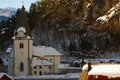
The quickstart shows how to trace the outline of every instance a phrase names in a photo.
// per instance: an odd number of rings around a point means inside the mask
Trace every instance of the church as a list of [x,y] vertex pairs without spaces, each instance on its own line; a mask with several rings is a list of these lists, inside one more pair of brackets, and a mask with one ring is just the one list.
[[38,75],[54,73],[58,73],[59,72],[58,67],[58,66],[60,63],[60,59],[61,53],[60,53],[53,48],[52,47],[38,46],[33,46],[33,42],[34,38],[30,29],[30,27],[28,23],[27,17],[25,13],[25,10],[24,5],[20,11],[19,17],[17,25],[17,29],[14,32],[14,36],[12,37],[13,43],[13,45],[7,49],[8,59],[8,74],[12,76],[23,76]]

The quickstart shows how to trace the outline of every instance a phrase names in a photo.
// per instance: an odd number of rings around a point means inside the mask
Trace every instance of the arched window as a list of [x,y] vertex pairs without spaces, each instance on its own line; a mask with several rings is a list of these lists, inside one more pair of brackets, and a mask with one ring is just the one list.
[[24,47],[23,43],[20,43],[19,47],[20,45],[20,48],[24,48]]
[[20,64],[20,71],[24,71],[24,65],[22,61]]

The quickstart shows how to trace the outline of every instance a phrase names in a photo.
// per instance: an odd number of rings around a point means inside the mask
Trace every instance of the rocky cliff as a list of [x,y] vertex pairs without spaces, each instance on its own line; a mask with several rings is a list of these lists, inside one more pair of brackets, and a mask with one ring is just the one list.
[[67,53],[66,52],[71,55],[76,55],[77,53],[94,54],[98,53],[102,53],[102,54],[109,51],[118,51],[120,47],[120,1],[118,0],[70,0],[42,0],[41,2],[33,3],[31,6],[30,10],[30,14],[29,18],[30,18],[31,27],[33,30],[34,35],[35,39],[35,45],[42,45],[51,46],[55,48],[59,51],[63,53]]

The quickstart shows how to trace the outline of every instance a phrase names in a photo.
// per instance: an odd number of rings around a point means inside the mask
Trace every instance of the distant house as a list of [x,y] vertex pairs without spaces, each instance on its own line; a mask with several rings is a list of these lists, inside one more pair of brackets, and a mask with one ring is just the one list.
[[33,46],[33,42],[34,38],[31,31],[27,20],[27,15],[26,17],[24,10],[25,12],[24,6],[23,6],[20,12],[18,22],[17,28],[14,33],[14,36],[12,37],[13,41],[13,47],[9,47],[6,52],[7,54],[8,52],[8,63],[9,61],[8,70],[8,74],[14,76],[24,76],[35,75],[39,75],[53,73],[57,73],[59,72],[57,68],[58,68],[58,64],[60,64],[60,59],[61,53],[60,53],[53,48],[52,47],[38,46]]
[[5,73],[0,73],[0,80],[13,80],[12,77],[9,76]]
[[7,56],[8,60],[8,73],[9,75],[13,75],[13,46],[9,46],[6,51]]

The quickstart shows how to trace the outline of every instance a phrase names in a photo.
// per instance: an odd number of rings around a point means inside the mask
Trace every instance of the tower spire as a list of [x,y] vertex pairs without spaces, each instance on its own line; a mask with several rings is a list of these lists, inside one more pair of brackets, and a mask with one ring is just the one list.
[[22,0],[22,6],[24,6],[24,0]]
[[[29,19],[28,19],[26,14],[25,11],[24,5],[23,5],[18,14],[18,18],[16,19],[18,19],[17,26],[17,31],[20,27],[24,27],[26,31],[26,35],[31,37],[32,38],[33,38],[32,34],[29,23]],[[17,33],[18,32],[14,33],[17,34]]]

